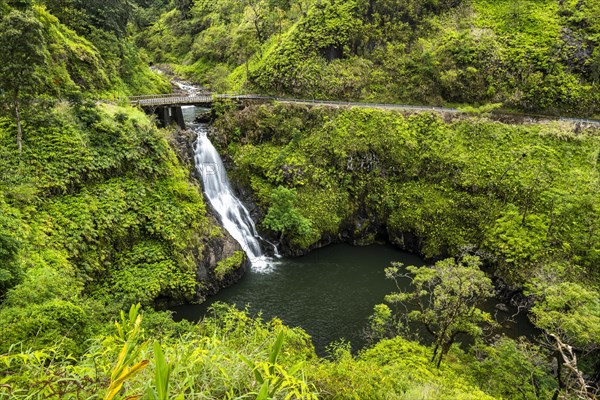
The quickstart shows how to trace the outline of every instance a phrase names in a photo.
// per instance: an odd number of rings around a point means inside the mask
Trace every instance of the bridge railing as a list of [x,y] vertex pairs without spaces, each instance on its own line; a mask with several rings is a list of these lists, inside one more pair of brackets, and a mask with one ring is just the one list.
[[154,105],[154,106],[163,105],[180,105],[200,103],[211,103],[214,99],[210,96],[176,96],[171,97],[165,97],[149,98],[134,100],[129,103],[145,106],[149,106]]
[[140,95],[130,96],[127,98],[131,101],[146,100],[151,99],[184,98],[204,97],[215,98],[232,98],[239,99],[241,98],[258,99],[262,98],[267,99],[271,99],[274,97],[258,95],[250,94],[228,93],[223,93],[219,94],[208,92],[199,92],[199,93],[188,95],[179,93],[161,94]]
[[216,100],[231,99],[237,100],[250,99],[258,100],[261,99],[272,99],[272,97],[247,94],[241,94],[231,93],[227,94],[201,93],[189,95],[175,94],[153,95],[148,95],[132,96],[128,98],[130,103],[149,106],[154,105],[183,104],[206,103],[210,103]]
[[181,95],[183,94],[172,93],[170,94],[159,94],[141,95],[131,96],[127,98],[131,101],[133,101],[151,99],[166,98],[181,97],[185,97]]

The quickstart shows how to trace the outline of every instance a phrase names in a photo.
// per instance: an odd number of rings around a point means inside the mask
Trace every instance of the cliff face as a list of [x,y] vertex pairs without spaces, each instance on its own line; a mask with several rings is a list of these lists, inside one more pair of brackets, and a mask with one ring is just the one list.
[[[216,294],[219,290],[232,285],[238,281],[244,274],[249,266],[249,262],[241,247],[225,229],[220,228],[220,235],[206,239],[202,258],[197,261],[197,277],[200,284],[197,294],[197,300],[204,300],[207,296]],[[217,221],[213,220],[216,227]]]

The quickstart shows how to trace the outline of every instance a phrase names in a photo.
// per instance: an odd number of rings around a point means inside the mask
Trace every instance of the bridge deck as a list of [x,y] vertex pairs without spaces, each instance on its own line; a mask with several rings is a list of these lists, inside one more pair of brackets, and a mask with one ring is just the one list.
[[242,100],[243,99],[267,99],[266,97],[253,95],[240,95],[218,94],[202,94],[187,96],[179,94],[164,94],[160,95],[134,96],[129,98],[130,104],[139,105],[143,107],[152,106],[173,106],[177,105],[181,106],[186,105],[207,105],[211,104],[215,101],[226,99]]

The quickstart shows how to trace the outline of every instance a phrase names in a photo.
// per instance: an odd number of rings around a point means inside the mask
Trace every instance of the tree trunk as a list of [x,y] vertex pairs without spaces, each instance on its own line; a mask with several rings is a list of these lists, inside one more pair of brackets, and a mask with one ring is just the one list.
[[443,357],[447,354],[450,348],[451,344],[452,343],[444,343],[440,352],[439,357],[437,361],[436,366],[438,369],[440,368]]
[[556,374],[557,378],[558,386],[555,391],[553,395],[552,400],[558,400],[560,393],[565,387],[565,385],[562,379],[562,362],[560,353],[557,349],[555,352],[555,356],[557,363],[557,370]]
[[[550,334],[549,336],[556,340],[556,345],[558,368],[559,387],[555,393],[553,399],[558,398],[559,391],[564,388],[566,392],[574,392],[578,399],[595,399],[594,394],[590,392],[582,372],[577,368],[577,358],[572,346],[562,342],[556,335]],[[567,373],[563,379],[562,373],[563,369]]]
[[433,350],[433,354],[431,360],[429,361],[433,363],[435,361],[438,351],[438,350],[440,346],[439,341],[436,341],[436,343]]
[[22,128],[20,119],[19,102],[18,97],[15,101],[15,117],[17,128],[17,145],[19,154],[23,153],[22,152]]

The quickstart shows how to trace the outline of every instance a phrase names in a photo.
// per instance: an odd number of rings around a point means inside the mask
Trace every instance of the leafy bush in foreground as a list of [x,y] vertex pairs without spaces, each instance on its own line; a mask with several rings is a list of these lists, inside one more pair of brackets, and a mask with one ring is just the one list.
[[[217,304],[198,325],[172,323],[162,326],[168,330],[159,335],[144,328],[134,306],[128,315],[122,314],[121,320],[109,334],[92,339],[89,349],[80,357],[60,357],[61,352],[55,347],[34,351],[14,347],[0,357],[3,373],[0,377],[0,398],[17,399],[44,396],[67,396],[90,399],[116,399],[136,394],[148,399],[165,398],[183,399],[196,397],[216,399],[266,398],[323,399],[394,398],[404,399],[421,398],[492,399],[512,392],[501,384],[508,385],[514,362],[529,362],[507,340],[497,348],[481,349],[490,353],[481,362],[467,357],[457,349],[452,350],[446,363],[439,369],[428,362],[432,350],[400,338],[385,341],[357,356],[350,355],[349,348],[341,344],[332,346],[330,359],[317,358],[307,335],[300,329],[289,329],[277,320],[266,322],[224,304]],[[499,351],[505,353],[509,349],[515,358],[505,357],[502,369],[495,372],[497,379],[490,395],[482,392],[477,386],[487,362],[493,362]],[[538,394],[542,399],[548,386],[542,386]],[[153,346],[147,346],[149,338],[155,342]],[[483,389],[491,389],[481,381]]]

